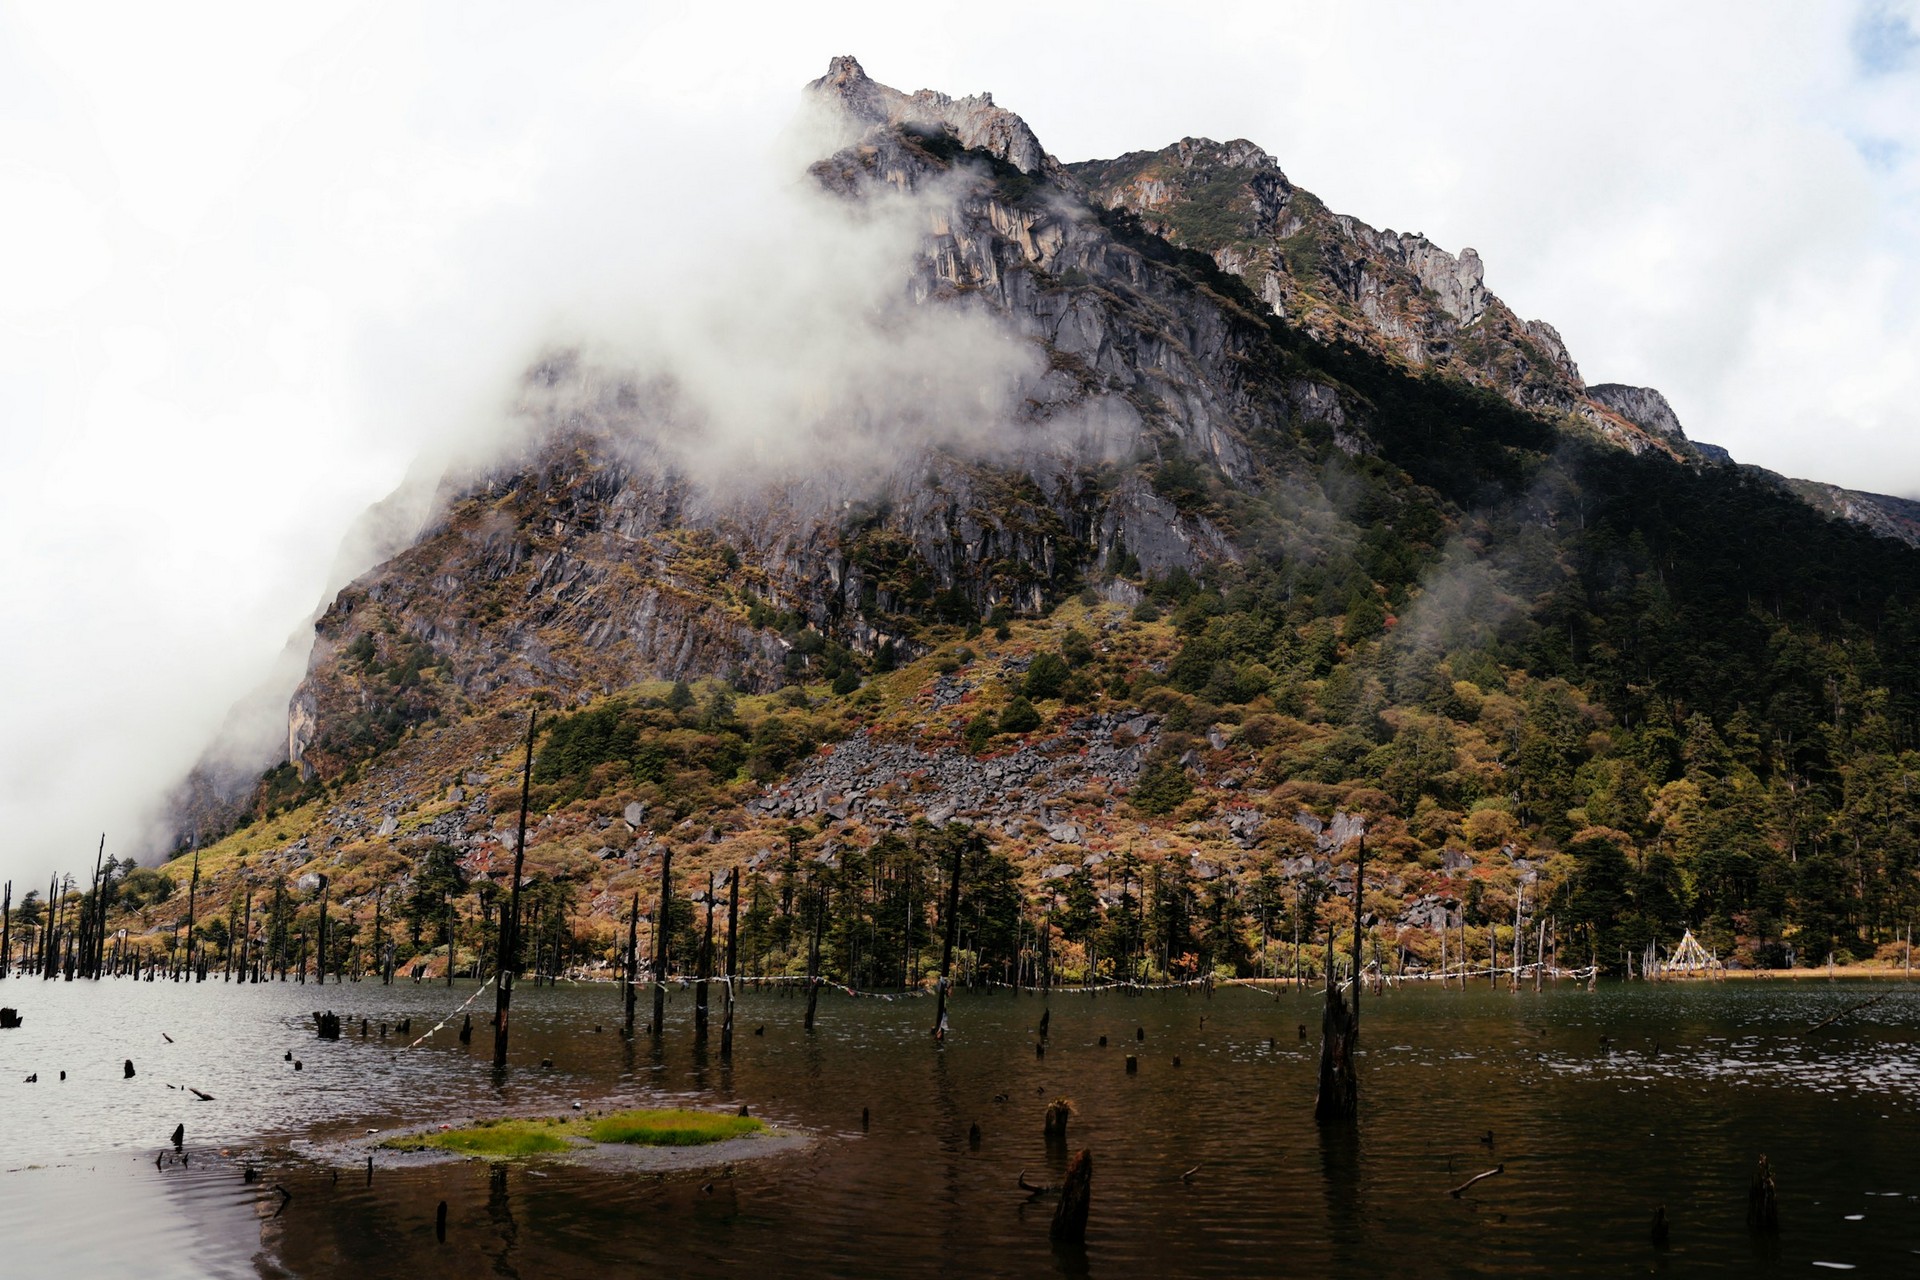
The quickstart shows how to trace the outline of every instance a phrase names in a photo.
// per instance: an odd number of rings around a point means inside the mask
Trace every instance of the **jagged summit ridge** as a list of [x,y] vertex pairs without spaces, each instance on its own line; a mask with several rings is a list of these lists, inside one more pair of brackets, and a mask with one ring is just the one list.
[[844,55],[831,59],[826,75],[808,84],[807,91],[816,98],[836,103],[852,117],[870,124],[948,127],[963,146],[993,154],[1028,175],[1044,172],[1056,177],[1063,171],[1020,116],[996,105],[989,91],[958,98],[926,88],[909,94],[871,80],[855,57]]

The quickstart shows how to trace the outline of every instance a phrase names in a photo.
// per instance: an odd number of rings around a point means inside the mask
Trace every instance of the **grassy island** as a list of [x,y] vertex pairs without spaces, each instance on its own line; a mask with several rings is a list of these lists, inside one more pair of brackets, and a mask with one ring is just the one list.
[[760,1120],[746,1116],[677,1109],[639,1109],[612,1113],[603,1117],[510,1119],[486,1120],[462,1127],[396,1135],[381,1142],[383,1148],[406,1151],[440,1150],[458,1154],[505,1158],[569,1151],[593,1144],[690,1147],[753,1135],[766,1128]]

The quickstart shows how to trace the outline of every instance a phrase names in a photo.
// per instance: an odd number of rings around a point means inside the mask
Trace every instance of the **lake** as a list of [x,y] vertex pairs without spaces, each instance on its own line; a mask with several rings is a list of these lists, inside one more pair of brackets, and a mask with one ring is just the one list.
[[[1319,994],[1234,988],[1144,993],[959,993],[944,1048],[931,1041],[932,1001],[823,995],[816,1032],[803,1031],[804,999],[765,990],[743,996],[732,1064],[707,1051],[693,1043],[691,990],[674,990],[662,1044],[619,1037],[618,988],[601,984],[518,988],[511,1069],[497,1086],[490,1071],[490,991],[478,994],[472,1046],[457,1043],[458,1019],[415,1049],[377,1025],[410,1017],[417,1035],[476,993],[473,985],[68,983],[12,978],[0,990],[27,1022],[0,1035],[0,1250],[8,1275],[597,1276],[612,1274],[1245,1276],[1250,1275],[1809,1275],[1837,1265],[1875,1276],[1920,1273],[1920,988],[1847,982],[1552,985],[1544,992],[1409,986],[1363,1001],[1358,1133],[1330,1137],[1313,1124]],[[696,1176],[612,1174],[551,1164],[340,1167],[317,1158],[314,1145],[405,1123],[503,1111],[563,1113],[584,1105],[746,1105],[769,1122],[818,1137],[805,1152]],[[1067,1157],[1041,1140],[1045,1103],[1073,1098],[1070,1146],[1093,1152],[1093,1207],[1086,1249],[1056,1252],[1047,1241],[1053,1196],[1030,1199],[1018,1182],[1058,1183]],[[1745,1230],[1746,1185],[1762,1152],[1777,1173],[1782,1229],[1776,1245],[1758,1249]],[[325,1008],[351,1018],[341,1041],[317,1040],[310,1014]],[[1656,1250],[1648,1226],[1660,1205],[1672,1223],[1670,1248]],[[1887,998],[1809,1035],[1812,1025],[1882,992]],[[1505,1168],[1456,1199],[1447,1190],[1499,1164]],[[1033,1049],[1042,1008],[1052,1009],[1045,1056]],[[176,1123],[186,1125],[184,1163],[167,1141]],[[446,1243],[433,1230],[439,1201],[449,1203]]]

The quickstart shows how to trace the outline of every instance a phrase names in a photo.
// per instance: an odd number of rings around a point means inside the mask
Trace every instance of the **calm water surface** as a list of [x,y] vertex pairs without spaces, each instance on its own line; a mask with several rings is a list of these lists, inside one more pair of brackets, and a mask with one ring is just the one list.
[[[691,992],[675,992],[662,1046],[621,1041],[615,987],[520,988],[515,1000],[515,1064],[502,1084],[491,1078],[483,993],[471,1049],[449,1028],[412,1050],[377,1026],[411,1016],[418,1034],[474,992],[466,986],[65,984],[11,979],[0,989],[27,1024],[0,1034],[0,1267],[8,1275],[591,1276],[611,1274],[902,1275],[1816,1275],[1839,1263],[1873,1275],[1920,1276],[1920,989],[1907,987],[1811,1036],[1810,1025],[1889,988],[1844,983],[1566,986],[1545,993],[1419,988],[1365,1001],[1358,1137],[1329,1139],[1312,1122],[1318,996],[1292,993],[961,995],[946,1048],[929,1043],[930,1002],[824,997],[816,1033],[802,1031],[803,1001],[764,992],[743,999],[732,1065],[693,1042]],[[758,1116],[818,1135],[807,1152],[700,1176],[619,1175],[541,1164],[339,1169],[312,1155],[313,1144],[442,1116],[567,1109],[575,1099],[594,1105],[749,1103]],[[1052,1198],[1029,1201],[1017,1181],[1058,1182],[1065,1163],[1040,1137],[1045,1102],[1073,1098],[1072,1145],[1094,1153],[1094,1208],[1086,1250],[1056,1253],[1046,1240]],[[1784,1225],[1777,1249],[1758,1253],[1744,1231],[1745,1185],[1759,1153],[1774,1160]],[[337,1044],[315,1039],[309,1015],[327,1007],[355,1020]],[[1661,1204],[1672,1222],[1671,1249],[1655,1251],[1647,1227]],[[1506,1170],[1455,1200],[1446,1191],[1498,1163]],[[1037,1057],[1033,1027],[1050,1004],[1051,1038]],[[448,1241],[435,1241],[434,1209],[449,1203]],[[186,1124],[184,1164],[166,1139]]]

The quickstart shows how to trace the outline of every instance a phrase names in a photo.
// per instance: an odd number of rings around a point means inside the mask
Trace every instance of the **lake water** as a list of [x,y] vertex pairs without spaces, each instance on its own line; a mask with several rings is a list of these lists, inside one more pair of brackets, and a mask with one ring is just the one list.
[[[944,1049],[930,1042],[931,1001],[823,996],[816,1032],[802,1030],[803,999],[761,991],[743,997],[732,1065],[693,1044],[691,991],[675,991],[662,1044],[622,1041],[614,986],[520,987],[515,1001],[514,1067],[496,1087],[482,993],[470,1049],[448,1028],[411,1051],[376,1025],[411,1016],[417,1034],[475,992],[469,985],[98,984],[7,980],[0,994],[27,1022],[0,1035],[0,1263],[5,1275],[594,1276],[609,1274],[1246,1276],[1251,1275],[1811,1275],[1837,1263],[1874,1275],[1920,1275],[1920,988],[1840,983],[1621,984],[1528,991],[1404,989],[1364,1001],[1358,1134],[1331,1138],[1313,1124],[1318,993],[960,994]],[[594,1105],[749,1103],[755,1115],[818,1135],[806,1152],[697,1177],[601,1173],[546,1164],[339,1169],[307,1154],[312,1143],[444,1116],[567,1109],[575,1099]],[[1069,1145],[1093,1152],[1093,1212],[1085,1251],[1057,1252],[1047,1242],[1052,1197],[1030,1200],[1017,1181],[1059,1182],[1066,1158],[1041,1140],[1045,1102],[1063,1094],[1076,1102]],[[1774,1162],[1783,1223],[1777,1246],[1758,1250],[1744,1229],[1746,1185],[1760,1153]],[[309,1014],[329,1008],[354,1018],[340,1042],[317,1041]],[[1889,997],[1809,1036],[1810,1025],[1889,989]],[[1655,1250],[1648,1225],[1662,1204],[1672,1224],[1670,1249]],[[1455,1200],[1447,1190],[1499,1163],[1506,1169]],[[1043,1006],[1053,1011],[1045,1056],[1032,1049]],[[171,1155],[168,1134],[186,1124],[186,1162]],[[434,1238],[438,1201],[449,1204],[447,1242]]]

